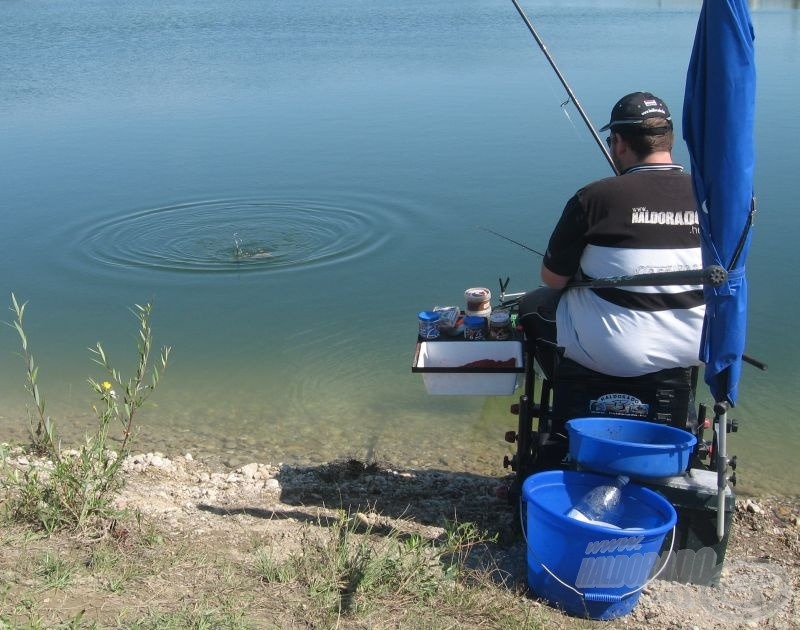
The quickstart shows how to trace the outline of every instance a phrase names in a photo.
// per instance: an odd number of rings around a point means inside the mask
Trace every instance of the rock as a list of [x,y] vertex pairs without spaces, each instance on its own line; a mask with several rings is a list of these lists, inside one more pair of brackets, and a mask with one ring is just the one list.
[[360,522],[364,525],[368,527],[372,526],[372,522],[370,518],[365,514],[361,512],[357,512],[355,515],[355,519]]
[[744,506],[747,511],[754,514],[763,514],[763,508],[759,505],[750,499],[745,502]]
[[259,464],[255,463],[250,463],[241,467],[238,471],[247,479],[255,479],[259,468]]

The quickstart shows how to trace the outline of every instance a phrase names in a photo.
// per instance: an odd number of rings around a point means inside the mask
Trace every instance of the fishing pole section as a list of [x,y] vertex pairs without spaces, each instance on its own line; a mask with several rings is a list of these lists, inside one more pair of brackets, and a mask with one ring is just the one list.
[[614,162],[605,144],[595,130],[584,110],[556,64],[555,61],[548,51],[546,46],[534,27],[532,23],[519,4],[517,0],[512,0],[515,7],[533,37],[548,61],[568,95],[569,99],[574,105],[578,111],[581,117],[589,129],[595,141],[607,160],[615,174],[619,175],[619,171]]
[[[696,285],[702,284],[714,287],[720,287],[727,281],[728,273],[726,269],[718,265],[710,265],[704,268],[676,271],[658,272],[610,277],[574,279],[569,282],[565,288],[605,288],[625,286],[663,286]],[[544,254],[516,240],[483,226],[476,227],[517,245],[539,256],[544,256]],[[501,294],[505,294],[505,289],[508,283],[508,277],[505,282],[501,282]]]

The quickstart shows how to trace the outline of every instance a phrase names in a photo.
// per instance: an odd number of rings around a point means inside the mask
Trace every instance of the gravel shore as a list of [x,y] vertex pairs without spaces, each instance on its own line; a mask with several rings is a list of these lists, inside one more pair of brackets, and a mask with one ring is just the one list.
[[[499,538],[491,550],[492,562],[504,572],[506,586],[523,586],[526,578],[525,544],[514,533],[511,508],[496,498],[495,489],[502,479],[442,470],[405,470],[353,460],[337,461],[317,466],[299,467],[254,462],[234,469],[214,469],[188,455],[171,458],[152,453],[133,456],[124,463],[128,482],[118,505],[137,510],[175,532],[189,532],[199,540],[219,541],[239,536],[243,530],[278,529],[290,547],[301,530],[300,523],[320,523],[320,516],[342,508],[373,526],[410,530],[432,538],[442,533],[446,518],[470,521]],[[798,628],[798,587],[800,583],[800,502],[797,497],[769,497],[737,499],[732,532],[719,587],[696,586],[658,579],[647,586],[633,612],[602,627],[627,628]]]

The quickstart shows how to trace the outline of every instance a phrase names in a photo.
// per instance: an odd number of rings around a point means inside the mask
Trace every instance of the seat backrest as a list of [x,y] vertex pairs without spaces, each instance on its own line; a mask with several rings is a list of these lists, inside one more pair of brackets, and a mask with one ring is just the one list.
[[593,371],[565,358],[557,360],[553,381],[552,427],[555,432],[562,432],[565,421],[579,417],[617,417],[638,419],[665,424],[696,433],[697,415],[694,406],[694,392],[697,380],[697,368],[674,368],[651,373],[636,377],[615,377]]

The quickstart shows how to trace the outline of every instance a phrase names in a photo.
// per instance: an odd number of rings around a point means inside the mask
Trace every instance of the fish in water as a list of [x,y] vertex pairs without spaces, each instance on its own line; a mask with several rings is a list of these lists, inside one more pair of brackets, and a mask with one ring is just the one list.
[[252,260],[263,259],[272,257],[272,253],[262,250],[251,252],[244,248],[243,247],[243,242],[237,233],[234,233],[234,249],[233,254],[236,261],[247,260]]

